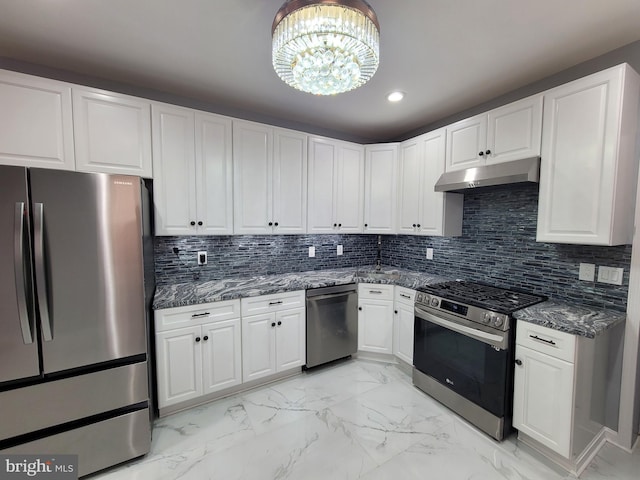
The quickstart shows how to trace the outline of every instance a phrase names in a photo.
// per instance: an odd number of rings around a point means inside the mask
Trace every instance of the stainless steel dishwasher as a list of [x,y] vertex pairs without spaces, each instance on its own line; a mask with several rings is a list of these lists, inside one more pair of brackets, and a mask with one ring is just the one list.
[[306,367],[310,368],[354,354],[357,350],[358,323],[357,296],[357,289],[356,284],[343,285],[310,289],[306,290]]

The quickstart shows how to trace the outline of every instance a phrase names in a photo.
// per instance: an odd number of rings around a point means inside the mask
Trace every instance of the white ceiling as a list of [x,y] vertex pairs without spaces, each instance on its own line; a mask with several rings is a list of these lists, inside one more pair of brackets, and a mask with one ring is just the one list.
[[[290,89],[276,75],[271,67],[270,34],[272,19],[284,0],[0,0],[0,56],[161,91],[240,112],[250,112],[290,124],[307,125],[373,141],[386,141],[587,60],[640,39],[640,0],[369,0],[381,24],[381,65],[371,82],[360,89],[333,97],[317,97]],[[384,96],[397,88],[407,93],[401,104],[389,104]]]

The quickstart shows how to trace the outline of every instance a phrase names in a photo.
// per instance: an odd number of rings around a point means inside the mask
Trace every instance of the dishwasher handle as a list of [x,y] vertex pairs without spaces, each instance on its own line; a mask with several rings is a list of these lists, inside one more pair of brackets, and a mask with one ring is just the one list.
[[329,299],[336,299],[342,297],[351,295],[357,293],[354,291],[346,291],[348,292],[339,293],[335,293],[309,297],[309,301],[319,301]]

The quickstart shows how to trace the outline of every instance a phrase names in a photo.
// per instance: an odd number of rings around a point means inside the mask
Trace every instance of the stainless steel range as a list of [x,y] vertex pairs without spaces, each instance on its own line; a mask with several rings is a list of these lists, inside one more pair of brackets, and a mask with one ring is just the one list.
[[515,311],[543,301],[545,297],[477,283],[452,281],[428,286],[418,290],[415,302],[414,359],[413,383],[418,387],[496,439],[501,440],[508,434],[511,428],[513,385],[514,323],[511,314]]

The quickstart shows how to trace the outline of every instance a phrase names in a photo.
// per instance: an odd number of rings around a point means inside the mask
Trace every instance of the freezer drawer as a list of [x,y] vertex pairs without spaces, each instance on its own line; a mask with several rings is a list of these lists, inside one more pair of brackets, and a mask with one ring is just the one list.
[[83,476],[123,462],[148,453],[150,448],[151,434],[148,408],[140,410],[37,440],[4,450],[0,450],[4,454],[75,454],[79,455],[78,462],[79,476]]
[[0,410],[2,417],[0,424],[0,441],[102,413],[107,412],[148,400],[147,361],[134,364],[11,390],[0,393]]

